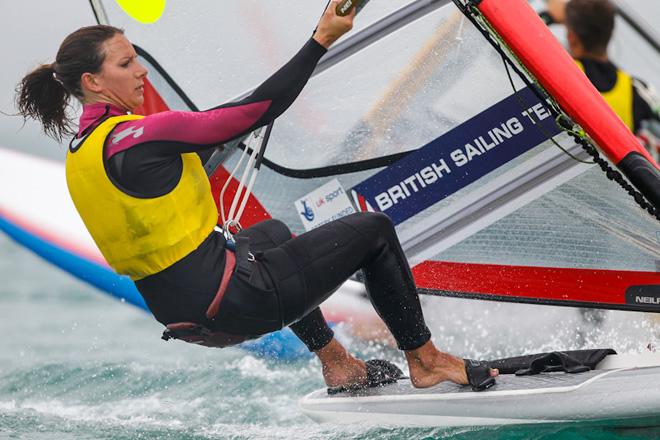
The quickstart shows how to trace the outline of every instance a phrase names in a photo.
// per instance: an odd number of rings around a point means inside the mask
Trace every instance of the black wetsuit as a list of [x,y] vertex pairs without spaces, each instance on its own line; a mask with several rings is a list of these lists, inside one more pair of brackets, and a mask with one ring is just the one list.
[[[250,265],[250,274],[234,273],[217,314],[213,320],[206,319],[206,312],[220,285],[225,263],[225,240],[221,233],[214,232],[194,251],[165,270],[137,281],[136,285],[156,319],[165,325],[177,322],[195,322],[212,329],[239,335],[262,335],[288,325],[312,352],[321,348],[334,336],[317,307],[356,271],[363,269],[367,287],[372,303],[391,331],[401,349],[414,349],[429,341],[430,334],[424,322],[418,297],[409,267],[389,218],[382,214],[361,213],[346,217],[294,238],[282,221],[268,220],[246,229],[238,235],[250,238],[250,250],[260,257]],[[288,108],[303,88],[326,49],[311,39],[290,61],[245,99],[203,112],[166,112],[119,124],[108,137],[104,155],[109,176],[117,187],[132,196],[150,198],[165,194],[175,187],[181,175],[181,153],[203,150],[238,137],[270,122]],[[81,122],[81,132],[95,122],[94,112],[108,111],[85,107]],[[140,137],[131,136],[139,126]],[[118,110],[112,107],[109,114],[114,115]]]

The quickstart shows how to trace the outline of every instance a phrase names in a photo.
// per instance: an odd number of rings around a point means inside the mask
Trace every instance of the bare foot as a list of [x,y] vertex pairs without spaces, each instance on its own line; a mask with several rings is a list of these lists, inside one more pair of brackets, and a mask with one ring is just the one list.
[[[430,387],[446,380],[463,385],[469,384],[463,359],[454,356],[447,353],[441,352],[429,341],[421,347],[415,350],[405,351],[405,355],[408,362],[410,375],[413,386],[420,388]],[[494,377],[499,374],[498,369],[491,369],[490,375]]]
[[330,343],[314,353],[319,357],[322,364],[322,373],[327,387],[350,386],[360,385],[367,382],[366,366],[364,362],[354,357],[334,338]]

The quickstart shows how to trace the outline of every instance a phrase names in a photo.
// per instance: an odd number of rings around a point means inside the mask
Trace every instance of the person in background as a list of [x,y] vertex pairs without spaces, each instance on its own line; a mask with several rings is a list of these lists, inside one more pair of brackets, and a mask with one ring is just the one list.
[[547,24],[557,23],[565,25],[567,30],[568,51],[592,83],[623,121],[642,141],[657,161],[659,155],[657,140],[660,135],[660,101],[652,87],[617,67],[609,58],[608,47],[615,25],[616,6],[609,0],[547,0],[547,10],[540,14]]

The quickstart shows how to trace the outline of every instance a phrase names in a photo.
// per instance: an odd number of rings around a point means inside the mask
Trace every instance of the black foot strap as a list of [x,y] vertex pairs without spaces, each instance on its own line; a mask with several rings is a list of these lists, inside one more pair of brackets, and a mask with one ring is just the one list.
[[386,360],[374,359],[365,361],[367,373],[367,383],[347,386],[328,387],[326,392],[330,395],[346,392],[352,392],[377,387],[396,382],[399,379],[403,378],[404,374],[397,366]]
[[[489,361],[487,362],[491,368],[497,368],[500,374],[513,374],[521,370],[539,371],[542,364],[548,365],[548,362],[555,362],[550,367],[554,365],[565,364],[571,371],[575,371],[574,367],[578,365],[584,365],[594,370],[601,361],[611,354],[616,354],[616,351],[609,349],[588,349],[586,350],[573,350],[569,351],[563,350],[559,354],[555,355],[551,352],[539,353],[513,357]],[[566,359],[561,361],[559,357]],[[569,362],[568,357],[572,358]],[[545,359],[539,361],[538,359]]]
[[528,368],[520,369],[514,373],[519,376],[524,375],[533,375],[545,372],[553,372],[562,371],[574,374],[588,371],[592,368],[583,364],[578,360],[563,352],[552,352],[540,356],[536,358],[530,363]]
[[473,391],[482,391],[487,389],[496,384],[495,378],[490,375],[490,367],[486,364],[479,361],[468,359],[464,359],[465,368],[469,383]]

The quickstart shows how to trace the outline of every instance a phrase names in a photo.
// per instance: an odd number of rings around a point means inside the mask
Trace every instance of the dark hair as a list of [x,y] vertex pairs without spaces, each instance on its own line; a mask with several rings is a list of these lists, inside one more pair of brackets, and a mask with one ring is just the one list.
[[98,73],[105,59],[105,54],[101,47],[103,43],[117,34],[123,34],[123,30],[112,26],[96,25],[81,28],[67,36],[60,46],[54,63],[41,65],[23,78],[16,88],[16,104],[21,115],[25,120],[29,117],[38,120],[42,123],[44,133],[60,142],[66,135],[74,133],[71,119],[67,115],[70,95],[82,100],[83,94],[81,83],[81,77],[85,72]]
[[614,29],[616,8],[609,0],[571,0],[566,6],[566,26],[576,34],[586,51],[600,55],[606,53],[608,45]]

